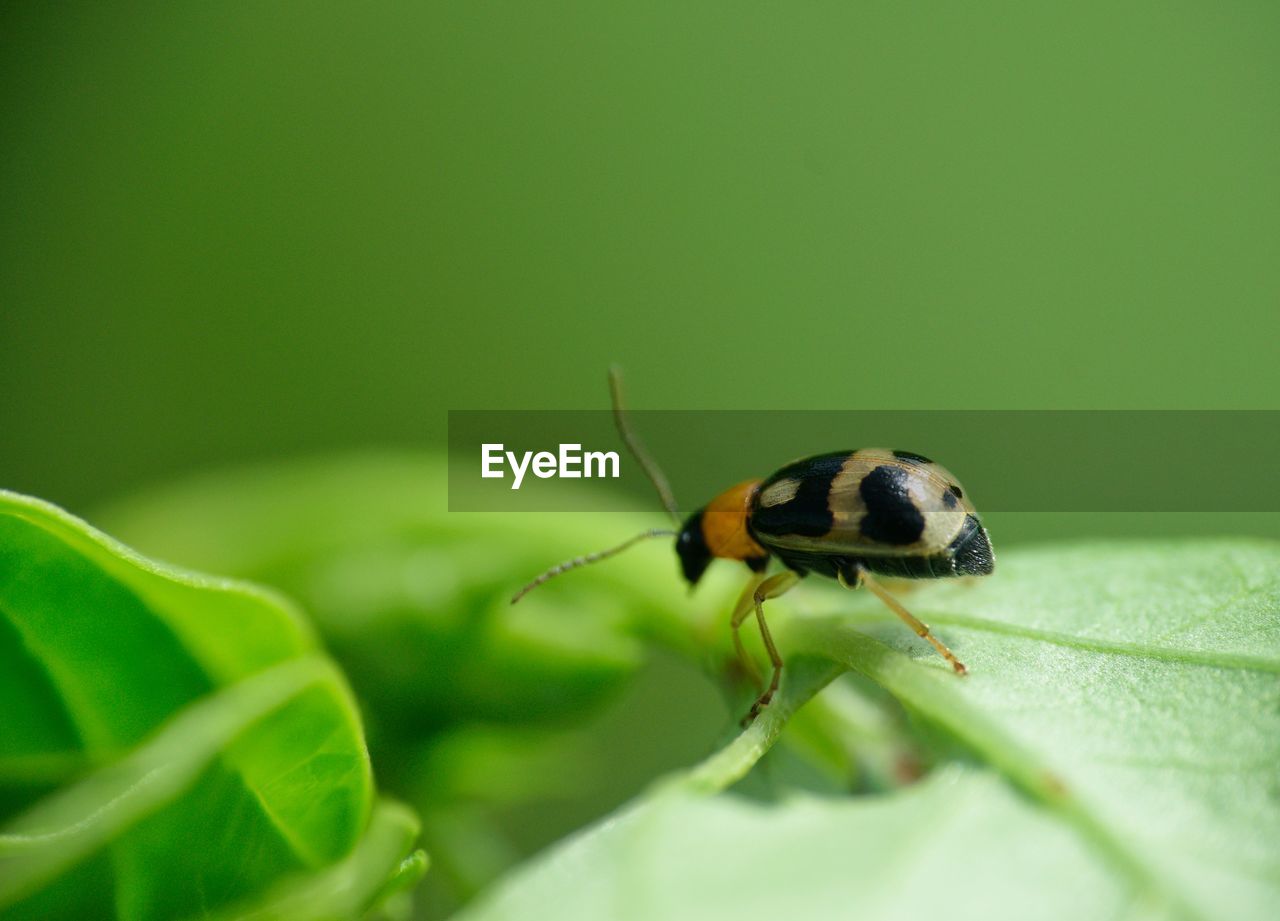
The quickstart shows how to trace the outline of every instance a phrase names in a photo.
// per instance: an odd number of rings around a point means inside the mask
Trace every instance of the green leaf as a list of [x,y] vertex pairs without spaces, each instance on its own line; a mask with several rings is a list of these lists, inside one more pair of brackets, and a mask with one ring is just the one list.
[[[956,678],[935,654],[865,597],[811,587],[796,603],[806,610],[789,617],[775,610],[779,643],[789,660],[780,702],[725,749],[691,771],[664,783],[625,810],[531,863],[462,915],[468,921],[552,916],[560,918],[764,919],[802,917],[1022,919],[1132,918],[1271,919],[1280,907],[1280,549],[1266,543],[1219,541],[1152,545],[1106,544],[1008,552],[988,581],[925,586],[904,598],[971,667],[969,678]],[[818,798],[795,791],[768,805],[720,792],[741,778],[780,733],[790,711],[831,680],[833,664],[854,670],[892,692],[936,744],[942,764],[924,783],[879,796]]]
[[[395,803],[381,802],[376,806],[368,831],[356,849],[346,858],[330,868],[307,878],[284,883],[259,902],[237,906],[216,916],[215,921],[327,921],[357,917],[369,906],[379,904],[413,885],[427,869],[427,858],[421,850],[409,852],[419,833],[417,818],[407,809]],[[395,868],[388,877],[388,867]]]
[[[356,849],[368,824],[374,787],[360,724],[343,677],[323,656],[301,615],[278,596],[247,585],[176,571],[147,560],[55,507],[0,491],[0,733],[0,859],[0,905],[9,917],[174,918],[249,900],[282,881],[323,871]],[[408,844],[373,874],[377,888],[395,873]]]

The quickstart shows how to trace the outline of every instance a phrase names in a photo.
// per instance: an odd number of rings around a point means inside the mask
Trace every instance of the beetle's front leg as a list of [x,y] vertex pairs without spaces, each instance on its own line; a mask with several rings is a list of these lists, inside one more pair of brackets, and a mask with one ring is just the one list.
[[763,641],[773,666],[773,672],[769,685],[756,701],[742,722],[744,726],[750,725],[755,719],[763,708],[769,705],[779,685],[783,662],[774,643],[763,614],[763,602],[780,596],[795,586],[801,577],[793,571],[786,571],[767,578],[756,587],[752,597],[757,620]]

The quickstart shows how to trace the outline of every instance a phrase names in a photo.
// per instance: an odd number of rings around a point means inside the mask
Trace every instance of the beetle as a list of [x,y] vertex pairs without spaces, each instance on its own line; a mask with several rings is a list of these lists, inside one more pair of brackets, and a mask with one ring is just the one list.
[[[865,586],[917,634],[932,645],[959,676],[968,673],[963,663],[875,577],[915,579],[981,576],[993,573],[995,559],[989,536],[966,492],[951,473],[925,456],[907,451],[872,448],[833,452],[792,461],[768,477],[739,482],[681,521],[668,482],[628,426],[622,404],[620,374],[612,367],[610,380],[614,417],[619,433],[655,488],[678,528],[648,530],[613,548],[569,560],[536,577],[512,598],[513,605],[533,588],[566,571],[603,560],[649,538],[674,536],[681,573],[693,588],[715,558],[743,561],[753,574],[735,607],[730,621],[736,654],[761,686],[765,683],[742,645],[740,627],[753,611],[772,666],[772,676],[742,722],[749,723],[773,700],[784,665],[764,618],[763,602],[779,597],[810,573],[835,579],[849,589]],[[773,557],[785,567],[779,573],[764,575]]]

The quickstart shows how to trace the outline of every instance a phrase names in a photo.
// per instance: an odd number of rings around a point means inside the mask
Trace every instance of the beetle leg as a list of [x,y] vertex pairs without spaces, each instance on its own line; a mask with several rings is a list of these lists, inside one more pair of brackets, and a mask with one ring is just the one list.
[[793,587],[799,582],[800,576],[793,571],[786,571],[767,578],[756,587],[752,596],[757,621],[761,635],[773,667],[773,672],[769,685],[756,701],[743,721],[744,726],[753,722],[763,708],[769,705],[779,685],[783,663],[771,635],[764,617],[763,602],[780,596]]
[[743,645],[740,633],[741,624],[753,609],[753,599],[756,591],[765,579],[763,575],[753,574],[736,603],[731,620],[733,642],[736,654],[748,675],[758,690],[764,687],[763,678],[754,660],[747,652]]
[[863,569],[859,568],[856,572],[857,579],[851,585],[842,570],[838,575],[838,581],[847,588],[855,588],[863,584],[872,592],[919,636],[929,642],[945,660],[949,662],[958,676],[967,674],[967,667],[952,653],[950,649],[933,635],[928,626],[913,615],[881,584]]

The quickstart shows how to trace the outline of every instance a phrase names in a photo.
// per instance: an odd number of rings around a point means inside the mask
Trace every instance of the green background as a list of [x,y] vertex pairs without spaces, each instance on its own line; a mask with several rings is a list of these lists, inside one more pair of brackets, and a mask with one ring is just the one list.
[[1277,408],[1280,273],[1280,9],[1273,4],[487,3],[307,3],[5,5],[0,21],[0,483],[83,509],[99,498],[188,469],[359,444],[442,446],[447,408],[601,408],[608,361],[628,369],[632,403],[649,408]]

